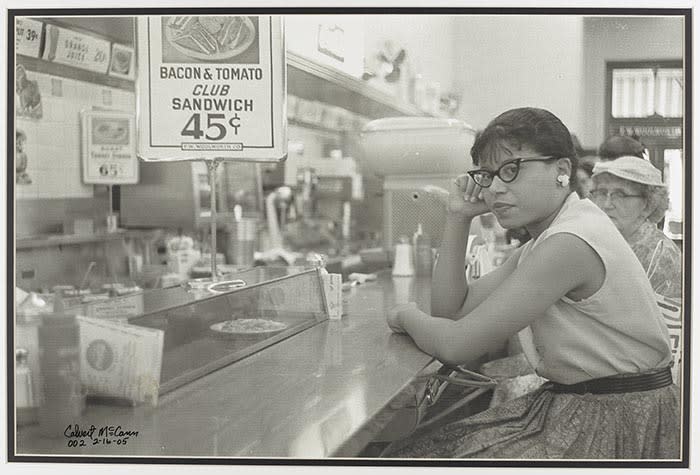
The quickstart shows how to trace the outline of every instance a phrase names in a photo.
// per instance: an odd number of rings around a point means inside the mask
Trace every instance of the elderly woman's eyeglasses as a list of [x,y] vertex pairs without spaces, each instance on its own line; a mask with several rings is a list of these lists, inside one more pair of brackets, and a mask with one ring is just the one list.
[[609,197],[611,204],[619,204],[628,198],[641,198],[644,196],[640,194],[627,194],[621,191],[616,190],[614,191],[604,190],[600,189],[591,191],[590,195],[593,200],[602,203],[606,202]]
[[560,158],[549,156],[533,156],[531,157],[519,157],[508,161],[500,166],[497,170],[493,172],[483,169],[468,171],[467,174],[474,180],[476,184],[483,188],[488,188],[492,183],[495,176],[505,183],[513,182],[517,177],[519,173],[522,162],[539,161],[547,161]]

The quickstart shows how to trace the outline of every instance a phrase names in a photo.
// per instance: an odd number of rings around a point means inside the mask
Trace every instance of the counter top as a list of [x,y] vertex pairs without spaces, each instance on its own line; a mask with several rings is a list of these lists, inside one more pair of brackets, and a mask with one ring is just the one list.
[[313,458],[355,456],[383,427],[374,418],[388,402],[412,381],[414,377],[432,361],[431,357],[419,350],[408,336],[391,333],[385,321],[386,312],[397,300],[406,300],[409,295],[423,308],[430,302],[430,284],[428,279],[400,278],[392,279],[388,271],[381,271],[377,281],[354,287],[344,293],[346,314],[341,320],[327,320],[270,347],[163,396],[156,407],[124,407],[90,404],[81,419],[74,422],[83,430],[96,426],[94,439],[103,426],[121,426],[121,431],[138,431],[138,435],[129,437],[126,444],[103,444],[84,437],[85,446],[67,447],[70,438],[61,433],[54,439],[39,437],[37,425],[19,428],[16,439],[17,455],[79,455],[84,456]]
[[132,238],[141,238],[149,235],[149,231],[143,230],[132,230],[120,229],[112,233],[98,232],[91,234],[51,234],[45,235],[24,237],[16,239],[15,244],[17,250],[45,247],[83,244],[85,243],[109,241]]

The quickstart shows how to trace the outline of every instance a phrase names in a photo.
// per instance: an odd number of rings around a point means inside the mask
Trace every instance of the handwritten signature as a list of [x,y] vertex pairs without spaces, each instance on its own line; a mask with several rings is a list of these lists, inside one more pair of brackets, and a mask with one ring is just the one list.
[[77,424],[69,424],[63,432],[64,437],[68,439],[67,443],[68,447],[82,447],[90,445],[126,445],[129,439],[138,437],[140,431],[125,429],[119,425],[107,425],[98,427],[92,424],[88,427],[82,427]]

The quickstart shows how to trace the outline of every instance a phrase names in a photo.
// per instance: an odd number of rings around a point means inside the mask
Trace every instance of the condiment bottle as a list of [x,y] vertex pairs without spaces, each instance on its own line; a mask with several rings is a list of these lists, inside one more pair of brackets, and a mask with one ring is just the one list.
[[39,353],[42,394],[38,417],[41,434],[46,437],[62,437],[64,431],[69,424],[74,424],[84,410],[85,398],[81,385],[80,374],[80,341],[79,324],[75,315],[64,313],[61,295],[56,295],[54,305],[54,313],[45,315],[38,330],[39,342]]
[[15,374],[15,396],[16,416],[17,424],[21,426],[37,422],[37,408],[35,405],[32,377],[31,371],[28,364],[28,351],[23,348],[17,348],[15,354],[16,359]]
[[432,276],[433,260],[431,241],[430,237],[422,231],[422,224],[418,224],[418,228],[414,236],[415,270],[415,274],[418,276]]

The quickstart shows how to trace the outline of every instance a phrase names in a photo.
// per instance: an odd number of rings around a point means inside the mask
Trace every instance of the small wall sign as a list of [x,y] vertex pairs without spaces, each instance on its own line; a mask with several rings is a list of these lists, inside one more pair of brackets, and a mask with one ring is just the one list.
[[83,182],[89,184],[134,184],[138,182],[138,160],[136,154],[135,121],[134,113],[118,112],[94,111],[90,110],[82,112],[83,176]]

